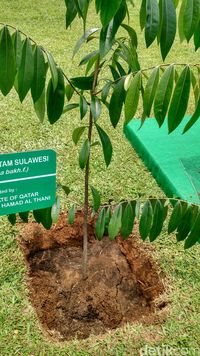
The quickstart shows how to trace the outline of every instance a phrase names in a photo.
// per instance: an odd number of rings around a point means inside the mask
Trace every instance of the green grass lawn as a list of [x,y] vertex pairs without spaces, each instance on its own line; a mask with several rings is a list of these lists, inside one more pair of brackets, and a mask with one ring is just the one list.
[[[154,245],[154,256],[167,276],[167,283],[168,316],[165,323],[152,326],[129,325],[101,337],[91,337],[85,341],[73,341],[64,345],[56,345],[47,341],[41,332],[33,310],[28,300],[28,292],[26,286],[26,271],[22,256],[15,238],[18,232],[18,227],[12,228],[8,223],[6,218],[1,218],[0,232],[0,355],[134,355],[138,355],[140,348],[147,346],[158,347],[162,350],[163,344],[173,348],[173,355],[180,355],[178,348],[187,348],[190,355],[195,355],[195,349],[200,352],[200,298],[199,245],[186,253],[181,244],[177,245],[173,236],[168,237],[165,232]],[[0,132],[1,152],[47,148],[54,148],[58,154],[58,180],[71,188],[72,192],[68,200],[62,196],[62,207],[66,208],[71,201],[83,202],[83,176],[78,167],[76,158],[78,151],[72,144],[71,136],[73,129],[79,121],[79,114],[75,111],[69,114],[63,115],[62,119],[52,127],[47,121],[42,126],[34,114],[29,96],[21,106],[14,91],[6,98],[0,97]],[[41,1],[37,0],[0,0],[0,21],[9,23],[21,29],[52,52],[57,62],[69,76],[76,76],[82,72],[76,67],[81,54],[72,61],[71,56],[73,46],[83,30],[78,20],[71,31],[65,32],[65,12],[64,1],[48,0]],[[102,157],[98,147],[95,150],[92,165],[92,174],[91,183],[101,191],[104,202],[111,197],[116,202],[123,198],[135,198],[139,193],[144,196],[153,195],[164,195],[124,138],[122,132],[122,122],[116,130],[111,129],[107,112],[101,119],[106,130],[110,132],[114,148],[114,157],[109,169],[105,169]],[[178,39],[166,61],[170,62],[193,63],[198,62],[199,53],[195,54],[192,44],[180,45]],[[139,49],[139,56],[144,68],[161,63],[161,55],[154,44],[148,52],[145,48],[142,34]],[[137,9],[131,12],[131,21],[138,28]],[[96,25],[94,13],[90,15],[88,27]]]

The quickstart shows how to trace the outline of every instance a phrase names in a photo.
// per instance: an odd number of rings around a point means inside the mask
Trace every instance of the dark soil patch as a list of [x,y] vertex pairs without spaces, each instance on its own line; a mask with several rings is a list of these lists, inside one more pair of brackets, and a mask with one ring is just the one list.
[[154,301],[164,290],[158,267],[153,261],[148,251],[135,235],[123,242],[120,236],[116,241],[112,242],[107,238],[100,242],[95,240],[93,232],[93,221],[89,225],[89,277],[85,282],[81,278],[82,246],[82,227],[83,219],[82,214],[78,212],[74,226],[68,226],[66,216],[62,215],[58,224],[48,232],[36,223],[28,223],[19,239],[28,265],[28,284],[30,292],[30,299],[36,311],[39,320],[43,328],[52,336],[56,335],[58,340],[68,340],[74,337],[86,338],[91,334],[105,333],[109,329],[114,329],[128,322],[137,322],[154,323],[158,318]]

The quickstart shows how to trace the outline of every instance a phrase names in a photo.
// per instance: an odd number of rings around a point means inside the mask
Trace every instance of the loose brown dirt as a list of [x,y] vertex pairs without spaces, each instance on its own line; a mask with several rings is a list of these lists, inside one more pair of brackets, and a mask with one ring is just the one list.
[[26,226],[19,239],[28,267],[28,284],[31,302],[36,312],[41,325],[49,335],[60,340],[68,340],[74,337],[87,338],[91,333],[96,335],[104,333],[109,329],[114,329],[128,322],[155,323],[159,317],[154,301],[162,293],[164,289],[159,270],[148,251],[136,236],[132,236],[124,242],[119,236],[115,242],[111,241],[106,237],[100,242],[95,240],[93,229],[93,220],[89,224],[89,252],[88,279],[84,282],[81,277],[82,247],[82,230],[83,218],[81,213],[77,213],[76,220],[73,226],[68,225],[66,215],[62,215],[57,225],[47,231],[35,223],[30,223]]

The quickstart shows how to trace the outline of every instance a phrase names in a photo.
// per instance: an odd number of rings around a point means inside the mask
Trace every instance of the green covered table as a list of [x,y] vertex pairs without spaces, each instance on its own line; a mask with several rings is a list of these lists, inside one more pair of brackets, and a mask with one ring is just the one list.
[[178,197],[193,203],[200,204],[200,120],[186,133],[183,136],[182,132],[185,125],[189,119],[188,115],[182,123],[174,132],[169,135],[167,129],[167,125],[166,121],[160,129],[155,119],[150,119],[146,120],[142,128],[139,129],[141,123],[140,120],[134,119],[126,126],[124,128],[125,135],[135,150],[141,158],[159,185],[168,197]]

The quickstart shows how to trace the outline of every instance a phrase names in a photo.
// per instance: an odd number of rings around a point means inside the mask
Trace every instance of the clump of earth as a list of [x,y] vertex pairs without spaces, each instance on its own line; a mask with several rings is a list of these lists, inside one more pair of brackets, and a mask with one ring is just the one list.
[[29,289],[30,299],[42,327],[48,335],[59,340],[69,340],[75,337],[80,338],[87,338],[92,334],[96,335],[105,333],[109,330],[120,327],[126,323],[133,323],[137,322],[151,324],[158,321],[160,310],[166,303],[154,303],[164,290],[164,286],[159,268],[152,258],[149,250],[137,236],[136,232],[125,241],[120,236],[114,241],[110,241],[107,236],[100,242],[95,239],[94,232],[94,220],[89,221],[89,252],[88,275],[86,280],[82,279],[82,235],[83,214],[78,212],[73,226],[69,225],[65,214],[61,215],[59,222],[48,231],[33,221],[26,225],[19,238],[27,265],[28,275],[27,282]]

